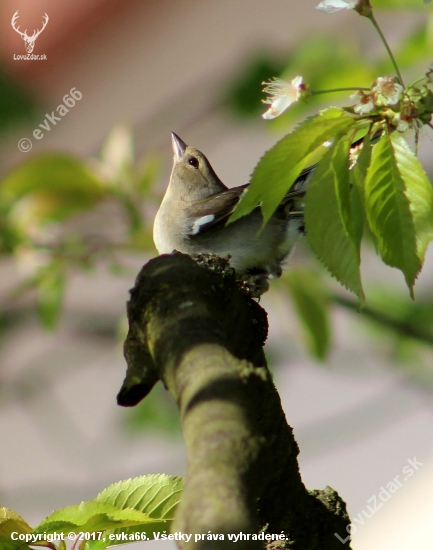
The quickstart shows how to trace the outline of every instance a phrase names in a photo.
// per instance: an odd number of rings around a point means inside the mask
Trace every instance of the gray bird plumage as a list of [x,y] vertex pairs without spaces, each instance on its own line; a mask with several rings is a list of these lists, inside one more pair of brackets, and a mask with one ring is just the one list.
[[238,274],[256,274],[265,277],[280,277],[282,270],[282,265],[304,232],[302,209],[302,199],[311,170],[307,169],[300,176],[259,235],[263,219],[259,206],[249,214],[228,225],[225,224],[248,185],[228,189],[219,179],[208,160],[200,151],[185,144],[176,134],[172,133],[172,141],[174,156],[173,167],[168,187],[154,222],[154,241],[159,254],[170,253],[174,250],[189,254],[212,253],[222,256],[230,255],[230,263]]

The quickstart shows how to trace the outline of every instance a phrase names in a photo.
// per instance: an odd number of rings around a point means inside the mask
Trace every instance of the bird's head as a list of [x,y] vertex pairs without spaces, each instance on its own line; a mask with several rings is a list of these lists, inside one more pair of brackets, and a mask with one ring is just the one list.
[[172,144],[174,156],[173,163],[173,168],[170,181],[170,186],[178,186],[181,195],[185,201],[200,200],[227,189],[216,174],[206,156],[200,151],[189,146],[178,136],[172,132]]

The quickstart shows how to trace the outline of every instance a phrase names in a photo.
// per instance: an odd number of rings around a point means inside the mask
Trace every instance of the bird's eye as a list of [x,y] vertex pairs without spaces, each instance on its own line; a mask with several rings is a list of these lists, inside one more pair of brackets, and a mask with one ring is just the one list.
[[199,162],[197,158],[193,156],[189,158],[188,163],[195,168],[198,168],[199,164]]

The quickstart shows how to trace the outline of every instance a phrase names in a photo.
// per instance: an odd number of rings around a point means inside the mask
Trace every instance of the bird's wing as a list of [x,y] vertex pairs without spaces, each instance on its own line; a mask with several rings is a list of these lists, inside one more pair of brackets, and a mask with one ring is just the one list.
[[231,188],[200,201],[195,202],[191,207],[186,209],[187,217],[194,220],[191,230],[190,236],[193,237],[203,233],[208,230],[224,226],[229,218],[243,193],[248,186],[247,184],[237,187]]
[[[186,209],[187,218],[194,220],[191,229],[190,237],[193,238],[209,230],[224,226],[233,212],[243,193],[248,188],[249,183],[241,186],[227,189],[208,198],[196,202],[190,207]],[[282,217],[287,218],[287,204],[292,200],[295,206],[296,199],[300,200],[304,197],[306,185],[314,170],[315,165],[301,172],[292,187],[285,196],[277,210],[276,215],[280,212]]]

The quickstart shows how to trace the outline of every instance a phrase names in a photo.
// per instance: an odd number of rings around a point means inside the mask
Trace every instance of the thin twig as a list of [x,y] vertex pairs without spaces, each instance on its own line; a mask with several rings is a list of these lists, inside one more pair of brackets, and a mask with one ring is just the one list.
[[365,307],[359,310],[356,302],[350,299],[335,295],[330,297],[333,303],[358,314],[363,315],[373,321],[401,335],[412,338],[429,345],[433,347],[433,335],[404,321],[397,320],[380,311]]

